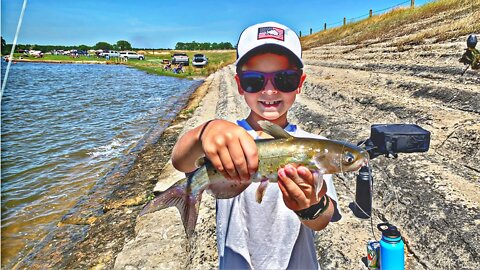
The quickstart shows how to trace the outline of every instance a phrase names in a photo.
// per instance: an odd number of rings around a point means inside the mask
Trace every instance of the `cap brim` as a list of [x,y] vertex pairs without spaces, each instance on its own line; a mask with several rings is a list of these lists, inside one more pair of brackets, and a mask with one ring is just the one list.
[[250,58],[253,54],[254,55],[260,50],[271,48],[272,52],[277,53],[293,56],[291,58],[296,60],[296,65],[301,68],[305,67],[304,66],[302,59],[301,59],[294,53],[288,49],[283,46],[276,44],[262,44],[252,49],[245,54],[241,57],[236,60],[235,65],[242,65],[245,61],[245,60]]

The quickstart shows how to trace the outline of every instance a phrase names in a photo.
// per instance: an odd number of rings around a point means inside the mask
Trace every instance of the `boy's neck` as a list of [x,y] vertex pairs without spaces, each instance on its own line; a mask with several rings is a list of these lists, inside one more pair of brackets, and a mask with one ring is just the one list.
[[288,123],[287,119],[286,114],[274,120],[270,120],[259,118],[252,114],[250,114],[246,119],[247,123],[251,126],[253,130],[257,131],[261,131],[262,129],[258,123],[258,121],[265,120],[275,124],[283,128],[287,127]]

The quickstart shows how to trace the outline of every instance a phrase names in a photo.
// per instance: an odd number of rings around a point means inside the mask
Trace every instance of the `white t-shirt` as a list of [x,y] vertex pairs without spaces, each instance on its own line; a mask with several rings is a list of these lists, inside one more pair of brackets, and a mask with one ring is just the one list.
[[[291,210],[287,208],[283,200],[282,194],[277,184],[269,183],[261,204],[256,202],[255,195],[259,183],[252,183],[246,190],[234,198],[226,199],[217,199],[216,215],[217,223],[217,246],[219,254],[219,269],[319,269],[314,242],[314,231],[302,224],[296,214]],[[341,217],[336,201],[338,201],[331,175],[324,175],[324,179],[327,186],[327,195],[334,200],[335,212],[332,221],[338,221]],[[294,137],[325,138],[318,135],[308,133],[300,129],[295,125],[290,124],[284,129]],[[244,127],[251,136],[258,140],[258,135],[245,120],[238,120],[237,125]]]

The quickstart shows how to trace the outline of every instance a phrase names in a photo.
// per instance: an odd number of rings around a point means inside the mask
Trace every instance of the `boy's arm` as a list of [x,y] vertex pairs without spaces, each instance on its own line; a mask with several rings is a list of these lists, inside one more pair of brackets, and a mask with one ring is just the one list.
[[285,167],[278,170],[279,179],[278,183],[283,195],[284,202],[289,209],[296,211],[306,209],[314,205],[319,203],[322,197],[325,196],[325,203],[326,205],[328,200],[328,208],[315,219],[311,220],[300,219],[302,223],[313,230],[318,231],[326,227],[330,221],[334,213],[334,204],[326,194],[327,190],[327,186],[323,180],[323,184],[317,198],[315,192],[314,181],[314,177],[312,173],[308,168],[301,166],[296,168],[292,165],[286,165]]
[[239,180],[249,180],[251,175],[257,171],[258,167],[258,157],[256,145],[252,137],[242,128],[233,123],[223,120],[217,119],[205,123],[187,132],[178,140],[173,149],[172,156],[172,164],[177,170],[185,172],[191,172],[196,169],[195,162],[201,157],[205,156],[211,161],[213,166],[228,179]]

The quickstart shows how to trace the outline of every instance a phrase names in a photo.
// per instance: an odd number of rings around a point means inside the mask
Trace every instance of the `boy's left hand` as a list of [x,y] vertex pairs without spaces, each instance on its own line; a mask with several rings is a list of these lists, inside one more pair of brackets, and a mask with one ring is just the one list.
[[314,185],[314,175],[309,169],[303,166],[298,166],[296,167],[292,164],[287,164],[285,167],[278,170],[278,183],[282,193],[285,204],[290,209],[294,211],[302,210],[308,208],[313,205],[318,203],[321,198],[326,194],[327,189],[326,184],[322,180],[322,186],[317,198]]

